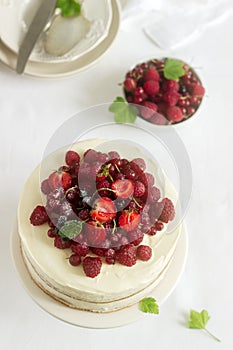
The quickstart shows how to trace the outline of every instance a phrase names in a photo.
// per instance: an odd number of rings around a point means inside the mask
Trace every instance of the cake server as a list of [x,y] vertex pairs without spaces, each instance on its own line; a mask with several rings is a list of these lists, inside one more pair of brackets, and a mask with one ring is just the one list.
[[57,0],[43,0],[39,8],[34,16],[26,34],[20,46],[18,56],[16,68],[16,72],[19,74],[23,73],[27,62],[32,51],[39,37],[53,13],[54,13],[56,6]]

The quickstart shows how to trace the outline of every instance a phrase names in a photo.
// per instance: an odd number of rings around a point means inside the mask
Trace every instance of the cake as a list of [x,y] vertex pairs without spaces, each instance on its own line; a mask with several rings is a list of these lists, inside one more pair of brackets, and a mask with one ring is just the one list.
[[[98,139],[76,142],[72,147],[59,149],[48,156],[33,172],[26,182],[21,197],[18,209],[18,229],[21,245],[21,250],[25,264],[32,279],[42,290],[53,298],[72,308],[102,313],[115,311],[132,305],[140,301],[144,297],[148,296],[164,276],[171,262],[181,230],[181,225],[168,228],[174,217],[174,208],[172,202],[177,203],[177,195],[175,189],[166,177],[158,176],[158,165],[147,156],[135,145],[118,144],[117,150],[123,158],[132,161],[137,154],[138,159],[144,158],[146,162],[146,171],[155,176],[155,185],[160,188],[159,195],[152,207],[159,207],[160,211],[153,225],[148,228],[142,219],[145,207],[138,193],[139,198],[135,198],[136,204],[136,209],[127,207],[130,203],[116,212],[107,212],[108,219],[99,218],[96,206],[90,210],[91,219],[83,220],[84,227],[91,228],[90,221],[94,222],[99,220],[98,226],[109,230],[104,239],[92,240],[86,253],[79,255],[87,255],[78,257],[77,250],[86,244],[82,229],[76,238],[68,239],[63,228],[67,228],[66,221],[61,224],[59,231],[56,226],[61,217],[50,213],[48,218],[41,222],[37,222],[36,210],[38,206],[47,210],[49,191],[45,188],[49,181],[44,179],[49,175],[50,182],[54,170],[59,168],[64,162],[65,155],[68,149],[78,153],[82,160],[84,155],[88,155],[87,150],[98,149],[99,155],[101,149],[111,151],[116,144]],[[112,185],[109,191],[111,199],[106,199],[106,192],[102,193],[95,202],[107,201],[116,203],[116,185]],[[140,213],[125,223],[125,215],[137,212],[137,205]],[[94,276],[88,265],[88,259],[95,262],[94,267]],[[109,238],[117,234],[118,242],[112,243]],[[66,178],[67,182],[62,182],[62,187],[72,186]],[[141,236],[132,238],[134,232],[143,232]],[[69,166],[63,166],[60,171],[69,172]],[[78,221],[73,218],[68,222],[77,225]],[[112,252],[115,254],[107,256],[105,252]],[[112,221],[118,224],[113,229]],[[169,203],[165,210],[165,200]],[[102,188],[98,193],[108,190]],[[81,217],[79,208],[76,213]],[[52,178],[52,184],[58,185]],[[125,199],[121,191],[121,200]],[[71,255],[75,256],[72,262]],[[83,189],[79,187],[80,194]],[[129,180],[128,184],[135,181]],[[117,153],[112,151],[112,155]],[[42,193],[47,191],[47,195]],[[44,215],[48,215],[45,210]]]

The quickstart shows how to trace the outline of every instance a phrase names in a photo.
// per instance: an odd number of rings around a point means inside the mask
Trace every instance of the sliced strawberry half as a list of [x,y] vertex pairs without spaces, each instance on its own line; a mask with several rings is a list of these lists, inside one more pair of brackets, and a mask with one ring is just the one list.
[[97,199],[95,203],[94,204],[94,208],[91,213],[91,215],[92,219],[100,223],[105,223],[110,222],[116,217],[116,213],[117,211],[114,203],[110,198],[106,197],[102,197],[102,198]]
[[106,237],[106,231],[103,226],[102,226],[95,221],[88,221],[85,226],[85,230],[84,230],[87,241],[89,246],[95,247],[100,245],[101,243],[105,241]]
[[141,220],[140,214],[135,211],[123,211],[118,220],[119,226],[123,229],[128,232],[135,230],[138,226],[140,224]]
[[112,183],[111,189],[114,190],[115,194],[115,195],[117,198],[126,199],[132,196],[134,191],[134,185],[132,181],[127,179],[123,179],[125,180],[116,180],[116,181]]
[[49,184],[52,190],[63,187],[64,190],[66,190],[71,187],[72,182],[72,178],[70,174],[66,172],[62,171],[58,171],[51,173],[48,179]]

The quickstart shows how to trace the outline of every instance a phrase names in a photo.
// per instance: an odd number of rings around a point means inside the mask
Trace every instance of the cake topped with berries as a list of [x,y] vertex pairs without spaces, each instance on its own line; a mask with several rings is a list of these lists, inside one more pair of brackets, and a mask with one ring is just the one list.
[[71,307],[96,312],[110,312],[137,302],[154,288],[162,278],[172,258],[180,232],[180,226],[174,228],[167,234],[168,226],[173,222],[175,215],[176,192],[166,177],[158,176],[158,165],[142,153],[135,145],[121,148],[120,152],[110,148],[112,144],[98,139],[77,142],[70,149],[64,148],[50,154],[32,174],[25,185],[21,198],[18,211],[18,223],[23,257],[31,277],[43,290],[54,298]]

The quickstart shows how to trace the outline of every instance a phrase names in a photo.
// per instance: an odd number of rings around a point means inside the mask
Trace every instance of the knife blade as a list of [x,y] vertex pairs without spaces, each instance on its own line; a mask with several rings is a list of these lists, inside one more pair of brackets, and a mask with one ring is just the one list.
[[19,49],[17,63],[16,67],[16,71],[19,75],[23,73],[27,62],[32,51],[39,37],[48,21],[54,12],[56,7],[57,0],[44,0],[36,12],[35,16],[34,16],[26,34],[21,44]]

